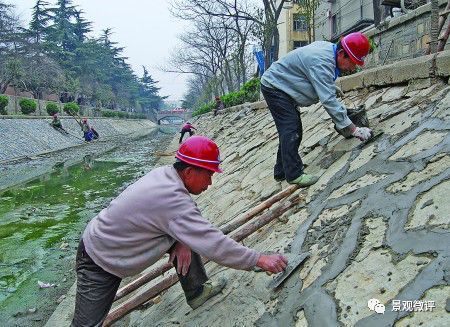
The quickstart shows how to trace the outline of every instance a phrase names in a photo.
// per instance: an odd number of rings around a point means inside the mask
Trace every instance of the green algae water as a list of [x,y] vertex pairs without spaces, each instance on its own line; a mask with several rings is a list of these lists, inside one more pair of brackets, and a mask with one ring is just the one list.
[[[30,320],[35,316],[36,325],[43,325],[45,318],[34,312],[41,302],[51,300],[55,307],[58,298],[75,280],[74,259],[79,238],[89,220],[94,216],[128,184],[153,168],[155,160],[150,153],[159,147],[155,140],[148,137],[139,140],[124,149],[118,149],[95,158],[91,155],[85,156],[81,163],[67,167],[62,162],[55,165],[52,171],[23,185],[8,189],[0,194],[0,317],[19,320],[27,316],[27,322],[22,325],[30,325]],[[38,281],[56,285],[49,288],[39,288]]]

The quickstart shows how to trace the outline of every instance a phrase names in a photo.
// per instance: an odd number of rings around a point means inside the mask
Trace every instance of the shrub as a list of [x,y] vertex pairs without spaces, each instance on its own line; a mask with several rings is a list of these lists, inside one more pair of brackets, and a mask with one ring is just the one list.
[[22,99],[21,101],[20,99],[19,105],[21,108],[22,113],[28,115],[26,114],[30,114],[36,111],[36,108],[37,106],[35,101],[31,99]]
[[222,96],[221,98],[226,108],[229,107],[238,105],[243,103],[246,101],[245,98],[245,93],[241,90],[235,92],[231,92]]
[[8,96],[0,95],[0,114],[3,115],[7,115],[7,111],[6,108],[8,104],[9,100]]
[[117,117],[122,118],[129,118],[129,114],[127,112],[123,112],[119,111],[117,113]]
[[68,113],[69,115],[73,115],[79,112],[80,108],[79,108],[78,104],[77,104],[73,102],[67,102],[69,103],[65,103],[63,108],[64,112]]
[[242,86],[241,91],[244,92],[244,97],[246,102],[254,102],[259,100],[260,86],[260,82],[259,78],[254,78],[248,81]]
[[53,102],[48,102],[46,105],[46,110],[49,115],[52,116],[60,111],[59,110],[57,103]]
[[108,117],[112,118],[113,117],[117,117],[117,113],[114,111],[106,110],[102,110],[101,113],[103,117]]
[[[242,86],[240,90],[235,92],[231,92],[220,97],[223,103],[225,108],[234,106],[242,104],[246,102],[254,102],[259,100],[260,84],[259,78],[255,78],[248,81]],[[194,111],[192,115],[197,116],[209,112],[215,108],[215,102],[210,102],[198,108]]]
[[193,117],[196,116],[207,113],[208,112],[212,111],[215,107],[215,102],[210,102],[198,108],[194,111],[193,111],[192,115]]

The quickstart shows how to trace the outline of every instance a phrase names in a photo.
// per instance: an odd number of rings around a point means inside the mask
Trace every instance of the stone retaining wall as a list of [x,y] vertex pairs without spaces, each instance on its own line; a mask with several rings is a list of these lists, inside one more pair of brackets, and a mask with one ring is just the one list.
[[[73,118],[61,118],[63,126],[71,135],[62,134],[50,126],[51,118],[44,118],[40,117],[30,118],[16,118],[8,116],[3,116],[0,120],[0,133],[1,137],[0,148],[0,162],[28,156],[34,156],[40,153],[54,151],[70,147],[84,144],[83,134],[79,125]],[[128,119],[124,120],[107,118],[94,118],[89,120],[89,123],[99,132],[101,140],[110,139],[117,137],[125,137],[143,135],[148,133],[157,126],[149,120],[138,120]]]
[[[377,27],[373,27],[363,32],[368,36],[373,38],[377,46],[374,52],[367,57],[366,62],[366,67],[372,67],[392,63],[400,60],[422,56],[430,40],[430,22],[431,2],[405,14],[391,19],[381,24]],[[439,0],[440,10],[444,10],[448,0]],[[445,49],[450,49],[450,44],[447,42]],[[448,19],[443,28],[444,31],[448,23]]]

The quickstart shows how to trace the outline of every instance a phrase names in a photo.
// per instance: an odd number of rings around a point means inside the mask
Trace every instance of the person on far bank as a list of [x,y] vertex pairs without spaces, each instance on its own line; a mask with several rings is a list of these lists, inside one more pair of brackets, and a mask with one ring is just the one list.
[[93,140],[94,136],[90,126],[86,117],[83,117],[81,121],[81,127],[84,137],[85,141],[89,142]]
[[336,44],[324,41],[316,41],[306,46],[295,49],[271,65],[261,78],[261,90],[275,123],[279,136],[279,144],[274,172],[274,180],[281,181],[286,179],[289,184],[297,184],[303,187],[309,186],[317,182],[318,177],[304,173],[303,163],[299,155],[298,151],[302,137],[302,126],[300,114],[295,107],[299,106],[304,107],[309,106],[320,101],[341,134],[354,136],[364,142],[373,136],[370,128],[355,126],[347,115],[347,110],[336,98],[336,88],[335,81],[342,72],[354,72],[357,65],[363,66],[365,57],[369,53],[370,47],[368,38],[358,31],[345,36]]
[[88,224],[80,240],[76,258],[77,286],[74,317],[71,326],[101,326],[110,309],[122,278],[138,274],[169,252],[169,259],[174,265],[188,304],[192,309],[196,309],[209,299],[221,292],[227,281],[223,278],[211,282],[206,273],[201,256],[233,269],[250,270],[256,266],[267,272],[278,273],[286,270],[287,260],[282,254],[263,254],[242,245],[223,233],[204,218],[190,194],[198,195],[204,192],[212,183],[213,173],[221,173],[219,148],[213,141],[203,136],[192,136],[181,145],[175,155],[176,159],[174,164],[154,169],[127,188],[93,219]]
[[51,124],[51,126],[61,132],[68,134],[68,133],[63,127],[60,119],[56,113],[54,115],[53,113],[53,118],[50,124]]
[[189,122],[186,122],[183,126],[180,132],[181,133],[179,141],[179,144],[181,144],[185,133],[189,133],[189,136],[192,136],[194,133],[194,131],[192,131],[197,129]]
[[212,115],[216,116],[219,110],[223,110],[224,108],[224,104],[218,95],[217,97],[216,95],[215,100],[216,104],[215,105],[214,114]]

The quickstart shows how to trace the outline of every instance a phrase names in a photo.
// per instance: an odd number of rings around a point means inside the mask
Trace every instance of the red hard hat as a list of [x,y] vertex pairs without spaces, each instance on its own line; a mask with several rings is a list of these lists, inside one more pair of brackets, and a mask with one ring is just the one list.
[[216,172],[220,173],[223,171],[218,167],[221,162],[220,158],[219,149],[217,145],[213,141],[208,138],[204,136],[193,136],[188,138],[185,142],[181,144],[175,156],[180,160],[188,164],[205,169]]
[[369,52],[370,48],[369,40],[365,35],[360,32],[355,32],[349,34],[342,38],[341,43],[342,47],[348,55],[352,62],[360,66],[364,65],[364,60]]

